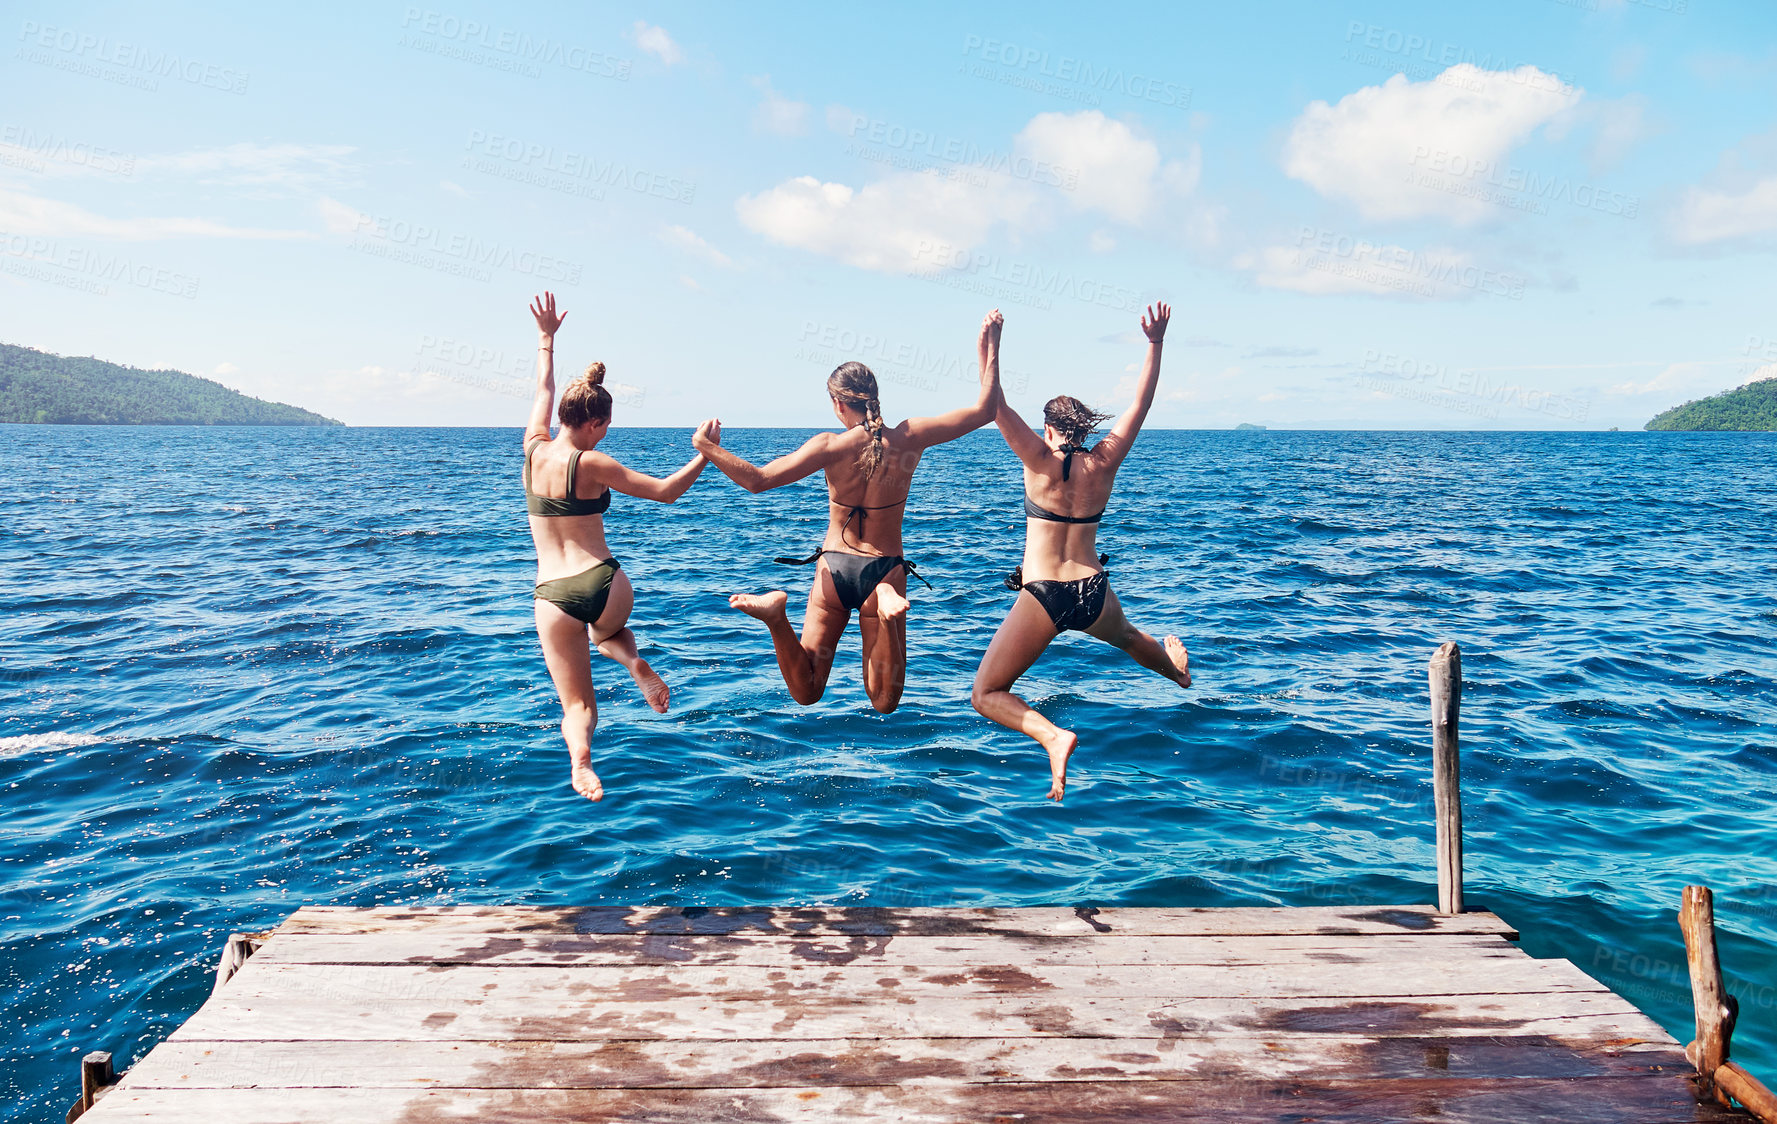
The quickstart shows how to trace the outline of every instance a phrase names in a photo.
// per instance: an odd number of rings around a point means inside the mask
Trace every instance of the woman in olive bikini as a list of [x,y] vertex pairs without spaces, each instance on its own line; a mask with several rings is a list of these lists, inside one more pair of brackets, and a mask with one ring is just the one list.
[[[603,385],[605,365],[597,361],[563,389],[557,413],[562,427],[552,439],[549,418],[555,402],[554,337],[566,315],[557,313],[553,295],[547,292],[530,307],[540,333],[537,386],[524,439],[524,485],[530,527],[538,556],[535,619],[546,662],[562,705],[561,731],[570,754],[572,787],[591,801],[602,800],[603,787],[591,764],[591,738],[597,722],[590,654],[592,647],[627,668],[653,710],[666,713],[670,690],[639,654],[627,622],[635,599],[631,585],[606,543],[603,520],[614,492],[671,504],[691,486],[708,462],[700,453],[668,477],[656,478],[632,470],[595,448],[609,431],[613,398]],[[698,435],[720,436],[713,420],[698,427]]]
[[1075,732],[1057,727],[1012,692],[1011,688],[1061,632],[1076,629],[1121,649],[1141,665],[1186,688],[1191,684],[1187,651],[1174,635],[1162,644],[1130,623],[1109,585],[1095,538],[1119,469],[1139,433],[1155,395],[1170,307],[1163,303],[1150,307],[1140,323],[1149,343],[1134,401],[1095,446],[1085,444],[1106,415],[1096,414],[1072,396],[1058,396],[1046,403],[1044,433],[1037,435],[1001,398],[996,420],[1005,440],[1023,465],[1027,538],[1022,564],[1007,578],[1008,587],[1021,590],[984,656],[974,682],[972,700],[978,713],[1031,737],[1047,748],[1053,778],[1049,797],[1060,803],[1066,786],[1067,766],[1078,740]]

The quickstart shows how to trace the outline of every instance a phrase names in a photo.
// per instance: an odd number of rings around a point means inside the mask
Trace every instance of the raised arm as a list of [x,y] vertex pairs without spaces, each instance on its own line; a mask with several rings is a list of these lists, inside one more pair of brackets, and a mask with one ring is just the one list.
[[1170,306],[1163,302],[1148,307],[1141,320],[1141,328],[1149,341],[1134,400],[1113,425],[1111,431],[1095,447],[1096,451],[1120,463],[1132,446],[1153,403],[1161,364],[1163,338],[1170,318]]
[[526,449],[538,436],[546,440],[550,438],[550,419],[554,405],[555,395],[553,360],[554,335],[565,318],[565,312],[557,314],[554,295],[546,291],[542,298],[534,298],[530,307],[539,329],[538,378],[529,420],[523,438]]
[[999,347],[1003,318],[996,308],[984,318],[978,337],[979,382],[980,386],[977,402],[972,407],[962,408],[931,418],[910,418],[907,423],[910,438],[919,447],[928,447],[951,441],[992,421],[1002,399],[999,372]]
[[[582,466],[591,470],[596,479],[613,489],[624,494],[668,504],[673,503],[685,493],[709,463],[703,452],[698,452],[682,467],[666,477],[658,478],[630,469],[609,455],[594,450],[583,455]],[[695,433],[719,442],[720,425],[713,419],[701,424]]]
[[851,430],[844,434],[820,433],[811,438],[796,451],[774,460],[763,466],[755,465],[719,445],[720,426],[717,422],[713,433],[708,433],[701,427],[693,438],[693,446],[726,476],[752,494],[767,491],[802,479],[837,462],[848,454],[856,456],[859,446],[852,434],[862,434],[862,429]]

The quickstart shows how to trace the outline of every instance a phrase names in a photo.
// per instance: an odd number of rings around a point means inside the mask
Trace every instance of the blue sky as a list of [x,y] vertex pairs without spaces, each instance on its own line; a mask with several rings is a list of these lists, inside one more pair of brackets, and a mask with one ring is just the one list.
[[878,371],[888,416],[939,411],[969,400],[974,330],[989,307],[1004,310],[1007,384],[1027,414],[1055,392],[1120,406],[1141,356],[1136,309],[1159,297],[1175,307],[1154,425],[1221,428],[1244,422],[1291,428],[1632,428],[1674,403],[1777,373],[1777,315],[1767,295],[1777,241],[1777,7],[1759,0],[1511,0],[1482,4],[1217,4],[1133,9],[1113,20],[1065,5],[734,6],[492,5],[87,5],[8,3],[0,84],[0,340],[143,366],[171,366],[359,424],[522,424],[535,342],[525,301],[549,286],[569,313],[557,354],[565,369],[605,360],[624,424],[817,425],[831,420],[821,381],[836,363],[858,357]]

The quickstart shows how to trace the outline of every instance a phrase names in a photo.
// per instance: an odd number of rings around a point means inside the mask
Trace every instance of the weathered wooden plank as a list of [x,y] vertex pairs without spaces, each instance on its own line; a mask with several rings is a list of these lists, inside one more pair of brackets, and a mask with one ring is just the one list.
[[1117,1039],[855,1039],[849,1040],[561,1043],[542,1041],[404,1042],[167,1042],[130,1070],[124,1087],[138,1089],[358,1087],[371,1088],[756,1088],[889,1084],[937,1080],[972,1082],[1103,1081],[1107,1080],[1222,1081],[1230,1075],[1269,1080],[1443,1077],[1509,1079],[1684,1073],[1690,1066],[1675,1043],[1659,1044],[1530,1036],[1403,1038],[1339,1035],[1288,1038],[1237,1035],[1214,1038],[1175,1037],[1142,1042]]
[[1344,963],[1381,958],[1395,963],[1433,958],[1466,963],[1497,958],[1528,959],[1520,946],[1495,935],[1450,935],[1431,941],[1404,935],[1203,937],[1181,936],[1010,936],[997,934],[945,936],[809,936],[789,938],[687,934],[514,934],[414,931],[367,933],[280,933],[256,954],[260,964],[479,964],[487,966],[689,964],[940,966],[1007,964],[1042,965],[1173,965],[1231,963]]
[[515,933],[688,933],[798,936],[812,934],[865,935],[993,933],[1043,935],[1125,934],[1130,935],[1321,935],[1379,933],[1519,935],[1491,912],[1440,915],[1429,905],[1267,908],[1247,907],[1190,909],[1123,907],[964,908],[544,907],[400,907],[365,909],[303,906],[280,926],[277,933],[374,932],[409,930]]
[[593,990],[569,989],[530,996],[521,1004],[470,999],[434,1000],[376,996],[283,995],[274,1000],[214,997],[171,1036],[178,1040],[430,1040],[549,1039],[554,1040],[767,1038],[790,1040],[878,1037],[1107,1037],[1159,1039],[1174,1036],[1250,1033],[1276,1035],[1337,1033],[1414,1036],[1528,1034],[1669,1041],[1671,1037],[1624,999],[1604,991],[1431,997],[1166,1000],[1006,994],[960,995],[947,1002],[805,998],[788,1004],[732,1001],[721,995],[668,1004],[614,1002]]
[[452,1005],[472,1000],[484,1005],[529,1006],[567,993],[607,1004],[766,1003],[788,1007],[811,998],[865,1002],[948,1002],[964,996],[991,994],[1028,995],[1059,1003],[1084,998],[1246,998],[1424,996],[1558,992],[1607,992],[1607,988],[1566,961],[1517,957],[1474,961],[1351,959],[1254,964],[1049,966],[994,965],[886,968],[873,964],[539,966],[519,968],[478,965],[372,964],[350,965],[296,965],[248,962],[216,998],[236,1004],[319,998],[346,1004],[384,998]]
[[486,1120],[522,1122],[653,1121],[671,1124],[867,1121],[933,1124],[1002,1119],[1025,1124],[1107,1124],[1138,1119],[1151,1124],[1273,1124],[1314,1120],[1369,1121],[1435,1119],[1442,1124],[1666,1124],[1736,1120],[1716,1105],[1696,1105],[1678,1080],[1659,1076],[1497,1081],[1450,1078],[1340,1082],[1120,1082],[1019,1084],[915,1083],[895,1086],[752,1090],[130,1090],[121,1088],[94,1109],[93,1124],[176,1120],[183,1124],[375,1124]]

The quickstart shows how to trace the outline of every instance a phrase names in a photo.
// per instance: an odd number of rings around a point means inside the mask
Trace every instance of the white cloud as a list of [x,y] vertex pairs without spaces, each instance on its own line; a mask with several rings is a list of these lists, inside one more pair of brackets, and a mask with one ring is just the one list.
[[1520,275],[1499,272],[1478,264],[1468,253],[1446,248],[1415,249],[1389,244],[1339,238],[1306,238],[1295,246],[1270,246],[1236,256],[1234,267],[1251,274],[1259,286],[1319,296],[1357,294],[1416,300],[1465,300],[1477,295],[1520,296],[1527,281]]
[[187,178],[199,183],[251,189],[307,190],[351,181],[354,172],[347,158],[357,150],[353,146],[337,145],[269,144],[239,143],[218,148],[195,150],[187,153],[143,157],[136,162],[137,173]]
[[1089,236],[1088,247],[1093,253],[1102,254],[1109,253],[1115,250],[1117,245],[1117,240],[1110,233],[1102,231],[1095,231]]
[[1777,175],[1771,175],[1738,192],[1698,187],[1687,189],[1670,219],[1672,237],[1681,244],[1692,246],[1728,241],[1742,241],[1777,232]]
[[455,182],[448,180],[441,180],[439,185],[441,189],[460,198],[474,198],[473,193]]
[[1194,144],[1188,160],[1163,162],[1157,144],[1125,123],[1108,118],[1096,109],[1072,114],[1056,112],[1038,114],[1018,135],[1015,142],[1019,154],[1078,177],[1072,189],[1063,193],[1072,209],[1097,211],[1119,222],[1135,225],[1149,216],[1166,192],[1184,196],[1195,188],[1200,170],[1200,153]]
[[775,242],[828,256],[860,268],[889,272],[947,266],[957,253],[978,245],[997,222],[1023,219],[1033,206],[1029,187],[993,176],[985,188],[933,174],[901,173],[857,189],[841,183],[824,183],[810,176],[799,177],[735,202],[742,224]]
[[753,113],[753,127],[759,131],[784,136],[799,136],[807,132],[810,105],[787,98],[772,87],[768,74],[750,80],[761,93],[762,100]]
[[679,46],[663,28],[638,20],[633,26],[632,32],[636,43],[642,50],[655,56],[668,66],[684,62],[684,55]]
[[728,256],[691,230],[681,225],[674,225],[663,228],[661,238],[669,244],[694,254],[713,264],[723,268],[731,268],[734,264]]
[[329,232],[339,234],[350,234],[375,222],[371,217],[331,197],[323,196],[317,200],[317,209],[321,215],[325,227]]
[[0,229],[17,234],[55,236],[88,236],[126,241],[143,241],[190,237],[260,240],[306,239],[312,237],[308,232],[235,227],[205,219],[185,217],[147,217],[120,219],[97,214],[76,205],[16,191],[0,190]]
[[222,362],[212,369],[212,374],[219,376],[226,376],[235,374],[239,372],[241,368],[230,362]]
[[1722,390],[1721,375],[1712,371],[1716,364],[1705,362],[1678,362],[1669,364],[1653,378],[1643,382],[1626,381],[1608,387],[1606,393],[1615,396],[1641,396],[1655,394],[1670,396],[1687,396],[1706,395]]
[[[819,253],[861,268],[888,272],[956,266],[999,225],[1021,234],[1053,219],[1064,197],[1068,208],[1127,224],[1154,223],[1166,201],[1182,197],[1195,187],[1199,159],[1194,145],[1190,159],[1165,161],[1152,140],[1094,110],[1073,114],[1047,113],[1036,116],[1014,141],[1020,160],[1009,161],[1006,171],[981,169],[967,178],[927,173],[897,173],[860,187],[802,176],[736,201],[736,211],[745,226],[779,244]],[[1057,191],[1049,174],[1009,174],[1036,160],[1077,174],[1074,191]],[[843,106],[829,106],[827,125],[840,132],[855,128],[856,117]],[[1091,244],[1102,252],[1110,235],[1100,233]],[[1189,235],[1195,217],[1172,224]]]
[[1313,101],[1294,124],[1284,150],[1284,171],[1325,196],[1352,202],[1366,218],[1384,220],[1443,218],[1465,225],[1504,212],[1486,200],[1416,182],[1424,174],[1439,183],[1460,186],[1475,175],[1473,169],[1494,167],[1536,130],[1580,102],[1583,92],[1528,64],[1511,71],[1488,71],[1464,62],[1423,83],[1397,73],[1380,86],[1364,87],[1333,104]]

